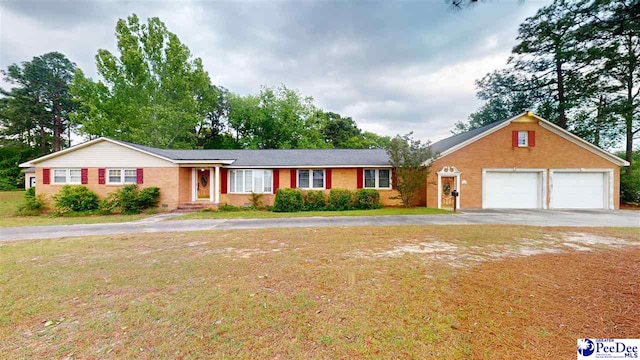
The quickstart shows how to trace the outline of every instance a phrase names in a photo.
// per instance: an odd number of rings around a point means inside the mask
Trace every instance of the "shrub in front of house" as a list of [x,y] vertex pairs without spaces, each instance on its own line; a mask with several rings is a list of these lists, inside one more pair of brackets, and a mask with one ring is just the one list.
[[349,210],[353,208],[353,194],[350,190],[344,189],[331,189],[329,194],[328,205],[328,209],[331,210],[338,211]]
[[17,209],[15,213],[16,216],[35,216],[40,215],[45,208],[45,204],[43,200],[41,195],[36,196],[35,192],[35,188],[31,187],[25,191],[24,198],[24,203],[20,204]]
[[306,192],[304,197],[305,199],[305,204],[304,209],[307,211],[318,211],[326,209],[326,202],[325,195],[324,191],[318,190],[311,190]]
[[61,189],[53,198],[55,206],[56,213],[61,214],[65,214],[73,212],[89,212],[98,210],[100,203],[98,196],[86,187],[81,185],[74,186],[68,185],[64,185]]
[[138,186],[134,184],[125,186],[110,194],[108,198],[103,201],[101,205],[102,210],[109,213],[118,211],[123,214],[137,214],[146,209],[154,207],[157,205],[160,193],[159,187],[150,187],[140,190]]
[[360,189],[356,191],[355,200],[355,208],[364,210],[371,209],[377,209],[382,208],[382,204],[380,201],[380,195],[378,191],[374,189]]
[[304,206],[303,196],[301,191],[297,189],[278,189],[276,193],[273,209],[274,212],[295,212],[303,210]]

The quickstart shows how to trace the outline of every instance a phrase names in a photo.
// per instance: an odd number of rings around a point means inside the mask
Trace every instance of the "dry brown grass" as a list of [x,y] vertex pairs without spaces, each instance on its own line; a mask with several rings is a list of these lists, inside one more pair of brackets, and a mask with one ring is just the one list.
[[[638,258],[638,229],[560,229],[511,226],[434,226],[430,227],[283,229],[97,237],[5,243],[0,246],[0,352],[11,358],[205,358],[459,358],[475,356],[529,358],[529,354],[518,352],[522,347],[545,343],[542,348],[573,352],[576,337],[638,333],[632,306],[637,304],[637,288],[595,287],[595,280],[608,278],[614,271],[617,283],[633,284],[639,271],[629,266],[632,257]],[[575,232],[610,240],[588,245],[590,251],[577,252],[563,244],[563,234]],[[589,294],[576,298],[586,288],[596,295],[590,308],[604,320],[578,316],[580,310],[589,304]],[[574,316],[594,330],[593,335],[572,325]],[[558,291],[573,295],[574,303],[558,296]],[[557,253],[519,257],[537,251],[545,254],[550,249]],[[565,272],[568,263],[577,268]],[[636,304],[625,294],[636,297]]]

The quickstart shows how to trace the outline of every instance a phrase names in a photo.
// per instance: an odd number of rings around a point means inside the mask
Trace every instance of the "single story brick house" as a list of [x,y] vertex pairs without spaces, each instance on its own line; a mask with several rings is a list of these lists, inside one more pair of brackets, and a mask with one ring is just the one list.
[[[378,190],[384,205],[399,205],[392,187],[392,171],[385,149],[358,150],[350,149],[278,150],[179,150],[159,149],[102,137],[19,165],[35,168],[37,193],[52,196],[65,184],[83,184],[102,197],[125,184],[136,183],[142,187],[156,186],[161,189],[160,203],[163,208],[174,209],[183,204],[202,203],[213,207],[223,203],[242,206],[248,204],[250,192],[263,193],[264,204],[272,204],[277,188],[328,191],[332,188],[360,189],[369,188]],[[619,207],[620,167],[630,165],[626,161],[599,148],[531,113],[523,114],[436,142],[431,149],[440,155],[432,162],[431,173],[417,201],[417,205],[440,208],[453,208],[452,190],[458,189],[457,208],[567,208],[612,209]]]

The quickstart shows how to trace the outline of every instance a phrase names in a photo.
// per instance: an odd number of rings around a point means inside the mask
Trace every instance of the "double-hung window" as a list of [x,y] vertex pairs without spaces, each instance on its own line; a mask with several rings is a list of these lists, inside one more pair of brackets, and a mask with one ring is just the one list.
[[518,147],[528,147],[528,138],[529,136],[528,131],[518,131]]
[[137,184],[137,169],[125,169],[127,168],[120,169],[116,168],[107,169],[107,184]]
[[81,169],[56,168],[58,169],[53,169],[53,184],[82,184]]
[[325,173],[324,169],[311,169],[309,170],[305,169],[303,170],[297,170],[297,176],[298,182],[297,187],[301,189],[325,189]]
[[391,188],[391,169],[364,169],[364,188],[372,188],[387,189]]
[[229,170],[229,193],[272,193],[272,170],[238,169],[238,170]]

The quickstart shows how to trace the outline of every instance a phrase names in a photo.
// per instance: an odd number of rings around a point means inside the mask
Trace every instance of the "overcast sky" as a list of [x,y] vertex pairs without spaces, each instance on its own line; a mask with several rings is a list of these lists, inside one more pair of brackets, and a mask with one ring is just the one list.
[[96,77],[94,57],[100,47],[116,53],[115,26],[117,19],[135,13],[143,20],[156,15],[189,47],[193,55],[201,58],[214,83],[240,94],[257,93],[262,85],[286,85],[314,98],[316,104],[326,110],[352,117],[364,129],[387,135],[403,134],[413,130],[419,139],[435,141],[449,136],[455,122],[466,118],[482,104],[475,97],[474,81],[487,73],[504,65],[515,42],[518,25],[548,1],[489,1],[458,11],[452,10],[445,0],[364,2],[266,1],[223,2],[203,1],[182,2],[176,1],[14,1],[0,0],[0,67],[4,69],[11,64],[53,51],[63,52],[90,77]]

